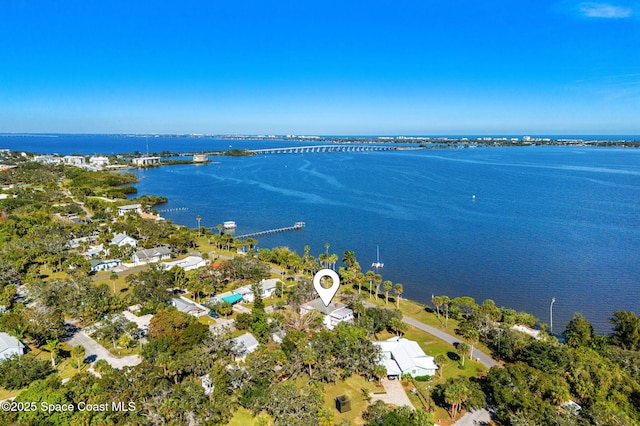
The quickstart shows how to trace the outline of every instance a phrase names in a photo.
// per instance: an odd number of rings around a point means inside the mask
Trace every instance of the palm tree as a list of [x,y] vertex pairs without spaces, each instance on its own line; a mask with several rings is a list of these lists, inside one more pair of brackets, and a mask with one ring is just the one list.
[[307,365],[309,370],[309,376],[311,379],[312,375],[312,366],[316,364],[317,362],[317,355],[315,351],[312,347],[307,346],[303,351],[302,354],[302,360],[303,364]]
[[389,328],[395,333],[399,336],[405,332],[406,332],[408,327],[407,326],[403,321],[396,317],[393,317],[389,322]]
[[470,351],[469,355],[473,360],[473,354],[474,346],[479,340],[479,334],[477,330],[470,328],[465,331],[464,336],[467,340],[470,345]]
[[45,349],[46,349],[50,352],[52,365],[55,369],[56,364],[55,363],[55,359],[60,341],[57,339],[46,340]]
[[223,225],[221,224],[217,224],[216,227],[218,229],[219,233],[219,235],[223,235],[222,234]]
[[456,349],[456,350],[459,356],[460,355],[462,359],[462,363],[461,364],[463,368],[465,364],[465,357],[470,354],[469,353],[470,349],[469,345],[464,342],[459,342]]
[[448,326],[448,322],[449,308],[451,301],[449,297],[445,295],[439,297],[441,297],[441,303],[444,307],[445,311],[445,327],[447,327]]
[[357,318],[358,318],[363,314],[365,313],[365,308],[364,304],[360,301],[357,301],[353,304],[352,309],[353,311]]
[[328,242],[326,243],[325,244],[325,252],[328,257],[328,252],[330,245]]
[[466,402],[469,396],[469,390],[461,381],[457,380],[446,386],[443,392],[444,396],[445,402],[451,406],[451,413],[453,419],[457,416],[460,406]]
[[342,262],[348,267],[346,268],[351,268],[356,260],[355,252],[351,250],[346,250],[343,255]]
[[439,375],[442,379],[443,373],[444,365],[446,365],[447,361],[447,357],[443,354],[438,354],[435,358],[435,360],[439,368],[438,369]]
[[116,272],[112,270],[111,273],[110,278],[108,278],[112,281],[113,287],[113,293],[115,297],[116,295],[116,289],[115,284],[118,278],[118,276]]
[[376,298],[378,293],[380,284],[383,282],[381,274],[375,274],[374,277],[375,288],[375,292]]
[[442,296],[432,296],[432,302],[436,309],[437,313],[437,317],[440,318],[440,307],[442,304]]
[[78,371],[80,371],[80,367],[84,358],[85,352],[85,348],[80,345],[79,345],[72,347],[71,354],[73,358],[76,362]]
[[368,280],[368,288],[369,296],[371,297],[372,288],[373,282],[375,278],[375,274],[373,271],[369,270],[370,271],[367,271],[365,275],[367,280]]
[[362,285],[364,282],[366,278],[364,274],[362,272],[358,272],[355,277],[355,281],[358,286],[358,294],[360,294]]
[[373,368],[372,372],[374,376],[378,381],[378,383],[380,383],[382,378],[384,378],[387,374],[387,370],[385,366],[381,364],[376,364]]
[[198,235],[200,238],[201,234],[201,228],[200,224],[201,220],[201,216],[197,214],[196,219],[198,223]]
[[400,283],[396,283],[394,287],[394,292],[396,295],[396,301],[397,309],[399,309],[399,306],[400,296],[403,292],[403,285]]
[[392,289],[393,288],[393,284],[392,281],[388,280],[385,280],[383,283],[383,288],[385,292],[385,304],[388,304],[388,299],[389,293]]

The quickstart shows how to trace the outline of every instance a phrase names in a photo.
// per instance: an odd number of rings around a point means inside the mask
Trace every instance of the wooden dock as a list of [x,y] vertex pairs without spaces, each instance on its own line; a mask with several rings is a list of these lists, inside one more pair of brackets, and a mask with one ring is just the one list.
[[272,229],[245,234],[234,236],[234,239],[243,239],[276,233],[289,231],[300,230],[305,226],[305,222],[297,222],[292,226]]

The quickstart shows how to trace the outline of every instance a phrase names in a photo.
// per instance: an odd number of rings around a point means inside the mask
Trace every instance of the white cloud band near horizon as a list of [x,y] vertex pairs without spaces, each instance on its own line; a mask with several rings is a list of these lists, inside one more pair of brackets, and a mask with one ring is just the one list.
[[617,19],[627,18],[631,16],[633,12],[632,8],[614,5],[606,3],[588,2],[584,2],[579,4],[579,9],[582,14],[587,17],[592,18]]

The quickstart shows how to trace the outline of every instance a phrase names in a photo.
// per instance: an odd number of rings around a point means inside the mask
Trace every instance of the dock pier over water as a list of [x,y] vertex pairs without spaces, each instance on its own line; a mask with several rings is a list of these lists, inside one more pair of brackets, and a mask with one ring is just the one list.
[[296,222],[293,226],[278,228],[271,229],[250,233],[234,236],[235,239],[244,239],[259,236],[277,233],[282,232],[298,230],[304,228],[306,222]]

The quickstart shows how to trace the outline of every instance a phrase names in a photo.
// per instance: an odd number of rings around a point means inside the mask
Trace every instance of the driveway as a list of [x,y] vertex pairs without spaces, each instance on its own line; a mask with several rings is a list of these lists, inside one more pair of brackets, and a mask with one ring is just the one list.
[[489,425],[491,420],[491,415],[489,411],[485,409],[481,409],[468,412],[459,420],[452,425],[455,426],[472,426]]
[[415,409],[405,392],[399,380],[393,380],[383,379],[382,382],[384,388],[387,394],[374,394],[372,397],[372,403],[379,400],[385,403],[395,405],[399,407],[402,406],[408,406],[413,409]]
[[89,359],[90,363],[93,363],[99,359],[102,359],[106,361],[115,369],[120,369],[126,366],[134,366],[140,364],[142,360],[138,355],[134,355],[119,357],[113,355],[105,348],[89,336],[83,331],[72,325],[68,325],[71,331],[69,337],[64,340],[72,347],[79,345],[83,346],[85,349],[85,359]]

